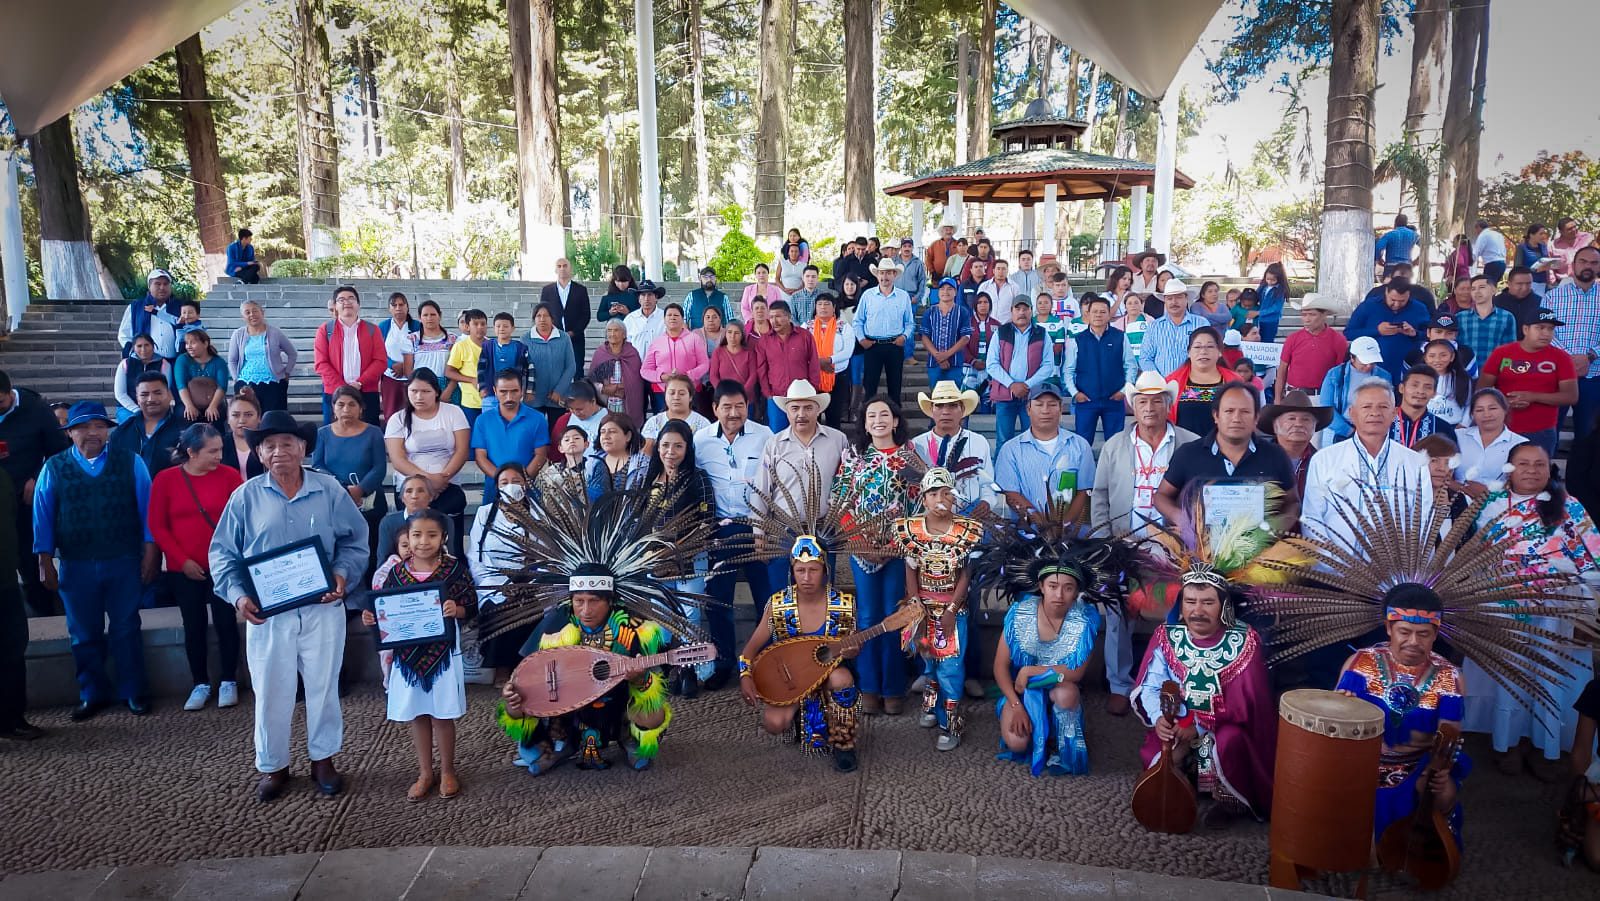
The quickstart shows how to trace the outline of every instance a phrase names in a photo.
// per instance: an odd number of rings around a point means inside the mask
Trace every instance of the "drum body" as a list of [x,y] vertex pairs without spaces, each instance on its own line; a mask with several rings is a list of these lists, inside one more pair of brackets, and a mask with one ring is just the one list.
[[1272,886],[1297,889],[1304,870],[1347,872],[1366,869],[1371,859],[1378,770],[1383,730],[1383,712],[1369,703],[1334,692],[1310,689],[1286,692],[1281,699],[1270,836]]

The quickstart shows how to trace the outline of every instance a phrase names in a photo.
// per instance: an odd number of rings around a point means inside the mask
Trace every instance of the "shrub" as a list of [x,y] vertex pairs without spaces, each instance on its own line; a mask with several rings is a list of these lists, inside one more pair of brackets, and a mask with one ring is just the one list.
[[301,259],[280,259],[271,264],[268,274],[269,278],[311,278],[311,262]]
[[601,234],[592,239],[578,240],[568,233],[566,240],[567,244],[567,256],[572,266],[574,277],[580,280],[594,281],[606,278],[614,266],[621,262],[621,258],[610,235]]
[[730,283],[742,281],[751,273],[757,263],[770,262],[767,255],[762,252],[752,237],[742,231],[743,211],[737,204],[730,204],[721,211],[722,218],[728,230],[723,236],[709,264],[716,271],[718,280]]

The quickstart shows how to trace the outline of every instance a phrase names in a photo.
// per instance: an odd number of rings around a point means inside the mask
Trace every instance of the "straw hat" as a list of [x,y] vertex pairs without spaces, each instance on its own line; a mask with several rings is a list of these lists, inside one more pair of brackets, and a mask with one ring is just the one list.
[[932,416],[932,409],[935,405],[960,402],[963,406],[963,416],[970,416],[980,403],[979,394],[971,390],[961,391],[953,380],[941,380],[935,385],[932,394],[918,392],[918,404],[925,415]]

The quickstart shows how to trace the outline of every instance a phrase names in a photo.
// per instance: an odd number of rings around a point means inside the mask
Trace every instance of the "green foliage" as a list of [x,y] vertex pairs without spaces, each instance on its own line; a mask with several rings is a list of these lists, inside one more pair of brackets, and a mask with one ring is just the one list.
[[663,280],[666,282],[675,282],[680,281],[679,272],[676,264],[672,261],[663,261]]
[[744,280],[753,270],[756,264],[770,261],[770,255],[762,252],[752,237],[741,230],[743,211],[737,204],[730,204],[721,211],[722,219],[728,227],[709,263],[716,273],[719,281],[730,283]]
[[1516,174],[1491,179],[1485,183],[1479,213],[1505,231],[1508,236],[1520,236],[1526,226],[1533,223],[1542,223],[1553,230],[1561,217],[1572,216],[1585,228],[1592,230],[1593,224],[1600,220],[1600,159],[1591,158],[1581,150],[1552,155],[1543,153]]
[[1248,274],[1251,252],[1257,245],[1258,233],[1253,223],[1247,221],[1234,199],[1224,198],[1214,203],[1209,211],[1201,235],[1202,240],[1209,244],[1230,244],[1233,248],[1241,277]]
[[1068,259],[1070,263],[1069,270],[1074,271],[1084,271],[1087,267],[1086,263],[1098,255],[1102,236],[1098,233],[1086,232],[1072,235],[1068,243]]
[[578,240],[569,234],[566,239],[568,259],[572,266],[575,278],[583,280],[599,280],[607,278],[614,267],[623,261],[610,235],[602,234],[592,239]]
[[268,276],[272,278],[310,278],[312,269],[311,262],[301,259],[284,258],[273,262],[269,269]]

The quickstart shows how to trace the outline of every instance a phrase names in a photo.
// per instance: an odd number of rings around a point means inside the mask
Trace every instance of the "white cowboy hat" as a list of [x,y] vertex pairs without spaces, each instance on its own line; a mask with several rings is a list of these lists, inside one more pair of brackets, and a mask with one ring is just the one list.
[[1189,290],[1188,286],[1179,279],[1175,277],[1167,282],[1166,286],[1162,289],[1161,294],[1168,295],[1187,294]]
[[1157,371],[1143,371],[1134,383],[1125,384],[1122,392],[1125,396],[1127,403],[1131,408],[1133,397],[1137,395],[1166,395],[1169,403],[1175,402],[1178,391],[1177,386],[1163,378]]
[[807,381],[803,379],[797,379],[792,381],[784,396],[778,399],[782,407],[787,411],[793,404],[801,402],[811,402],[817,404],[820,412],[826,409],[831,399],[829,393],[818,393],[814,387]]
[[884,272],[890,271],[899,272],[903,271],[903,267],[899,264],[895,258],[890,257],[886,257],[875,263],[869,265],[869,269],[874,275]]
[[1319,293],[1309,292],[1303,296],[1298,308],[1302,310],[1320,310],[1330,314],[1339,312],[1331,300],[1325,300]]
[[963,416],[970,416],[979,405],[980,399],[976,391],[971,390],[961,391],[953,380],[941,380],[934,387],[932,394],[918,392],[918,404],[925,415],[932,416],[933,405],[961,402],[964,409]]

